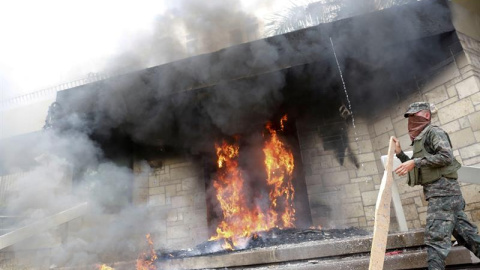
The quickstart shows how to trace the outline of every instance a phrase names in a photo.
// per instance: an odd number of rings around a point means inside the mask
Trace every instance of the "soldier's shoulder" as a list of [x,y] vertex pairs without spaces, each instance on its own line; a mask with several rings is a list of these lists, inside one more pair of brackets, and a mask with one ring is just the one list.
[[431,131],[435,131],[439,132],[437,131],[446,132],[439,126],[435,125],[431,125]]
[[438,126],[432,125],[429,132],[431,136],[432,135],[444,135],[448,133],[440,127]]

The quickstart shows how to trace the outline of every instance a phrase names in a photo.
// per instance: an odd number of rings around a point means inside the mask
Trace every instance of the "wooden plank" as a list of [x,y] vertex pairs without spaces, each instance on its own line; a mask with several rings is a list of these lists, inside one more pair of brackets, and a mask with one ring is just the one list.
[[393,178],[392,174],[393,166],[393,155],[395,151],[395,144],[391,136],[389,143],[389,146],[386,165],[386,169],[383,176],[376,204],[375,217],[374,229],[369,266],[369,270],[379,270],[383,269],[384,263],[387,240],[390,222],[390,208],[392,197],[392,186]]

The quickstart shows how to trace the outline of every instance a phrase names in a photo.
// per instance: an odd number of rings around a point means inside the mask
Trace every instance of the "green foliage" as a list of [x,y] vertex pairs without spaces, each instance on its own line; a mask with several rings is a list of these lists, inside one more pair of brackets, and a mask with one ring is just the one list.
[[269,18],[265,28],[265,36],[270,36],[282,34],[309,27],[317,25],[322,23],[326,23],[345,18],[358,15],[365,13],[387,8],[397,5],[402,5],[411,2],[421,0],[319,0],[305,0],[301,1],[291,1],[289,6],[284,10],[278,13],[274,14]]

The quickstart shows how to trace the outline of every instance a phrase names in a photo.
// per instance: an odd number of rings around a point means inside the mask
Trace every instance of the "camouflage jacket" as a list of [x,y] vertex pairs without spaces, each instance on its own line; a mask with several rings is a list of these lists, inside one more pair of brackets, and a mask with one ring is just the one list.
[[[454,158],[452,149],[447,135],[445,131],[439,127],[433,125],[432,127],[426,136],[424,148],[433,156],[424,157],[415,159],[415,165],[419,168],[426,166],[431,167],[442,167],[451,164]],[[460,187],[457,180],[449,179],[443,177],[432,183],[423,186],[424,193],[427,200],[431,197],[448,196],[461,195]],[[410,160],[410,159],[403,151],[396,156],[403,162]],[[427,129],[426,127],[419,136],[423,134]]]

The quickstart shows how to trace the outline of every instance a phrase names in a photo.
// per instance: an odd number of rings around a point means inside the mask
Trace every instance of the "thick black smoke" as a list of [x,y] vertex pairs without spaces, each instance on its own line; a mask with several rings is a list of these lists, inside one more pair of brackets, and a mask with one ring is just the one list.
[[[338,115],[338,109],[343,103],[352,108],[354,114],[373,114],[413,88],[405,87],[434,63],[443,60],[450,54],[448,46],[456,40],[450,20],[448,7],[441,1],[415,1],[415,3],[317,26],[283,35],[234,46],[209,54],[192,57],[85,86],[59,95],[59,101],[71,110],[66,113],[89,113],[83,116],[88,123],[88,130],[107,137],[114,130],[123,132],[139,143],[149,143],[153,140],[160,144],[180,146],[189,149],[202,149],[204,141],[211,142],[214,136],[247,133],[269,120],[281,110],[292,110],[299,114],[332,113]],[[183,25],[202,40],[209,39],[212,46],[216,43],[215,38],[232,26],[253,18],[240,10],[234,2],[230,2],[231,9],[226,8],[225,3],[210,2],[206,5],[186,1],[173,3],[171,7],[174,18],[169,17],[169,22]],[[346,94],[338,70],[342,70],[346,87]],[[348,104],[347,93],[352,103]]]

